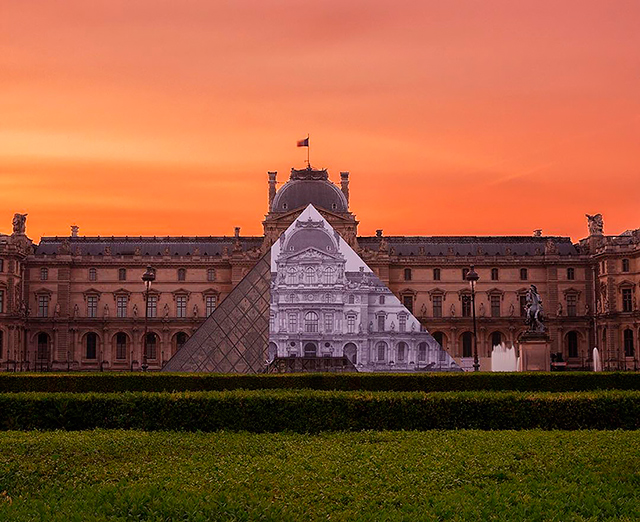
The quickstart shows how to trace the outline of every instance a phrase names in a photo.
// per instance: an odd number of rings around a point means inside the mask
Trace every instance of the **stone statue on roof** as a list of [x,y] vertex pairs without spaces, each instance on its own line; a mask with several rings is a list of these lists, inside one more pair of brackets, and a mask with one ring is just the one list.
[[594,215],[585,214],[588,220],[589,235],[603,235],[604,224],[602,214],[599,213]]
[[13,234],[20,235],[24,235],[26,232],[26,218],[28,214],[15,213],[13,219]]

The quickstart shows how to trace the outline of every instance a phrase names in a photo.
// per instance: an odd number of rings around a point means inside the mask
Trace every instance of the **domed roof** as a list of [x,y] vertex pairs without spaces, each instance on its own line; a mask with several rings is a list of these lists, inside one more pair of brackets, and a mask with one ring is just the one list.
[[287,243],[286,246],[287,253],[297,252],[301,252],[310,247],[326,252],[336,253],[337,249],[336,246],[331,237],[326,230],[317,228],[302,228],[295,231]]
[[338,187],[328,180],[327,170],[317,170],[308,168],[300,170],[292,169],[290,180],[285,183],[276,194],[272,203],[271,211],[278,212],[286,212],[305,207],[310,203],[319,208],[338,213],[348,212],[348,203],[346,197]]

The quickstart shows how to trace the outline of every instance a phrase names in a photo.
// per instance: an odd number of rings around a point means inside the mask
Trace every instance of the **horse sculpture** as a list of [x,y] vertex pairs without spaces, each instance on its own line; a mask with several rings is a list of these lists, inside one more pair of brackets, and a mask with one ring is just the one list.
[[544,319],[542,301],[535,285],[532,284],[526,295],[525,322],[528,326],[529,332],[544,333],[545,327],[543,323]]

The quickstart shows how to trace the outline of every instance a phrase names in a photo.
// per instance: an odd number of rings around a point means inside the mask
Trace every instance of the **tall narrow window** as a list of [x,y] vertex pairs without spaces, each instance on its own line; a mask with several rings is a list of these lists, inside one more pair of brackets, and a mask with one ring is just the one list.
[[347,318],[347,332],[351,334],[355,333],[355,325],[356,317],[350,314]]
[[148,359],[156,359],[157,355],[157,344],[158,336],[154,333],[148,333],[146,341],[146,355]]
[[127,272],[125,268],[120,268],[118,271],[118,280],[121,281],[126,281]]
[[625,329],[623,335],[625,357],[634,357],[634,337],[632,329]]
[[158,300],[157,296],[153,295],[149,295],[148,297],[147,308],[147,313],[149,318],[153,318],[157,317],[157,300]]
[[629,272],[630,270],[630,260],[625,258],[626,259],[622,259],[622,271],[625,272]]
[[465,293],[462,297],[462,316],[465,317],[471,317],[472,313],[472,305],[471,296]]
[[435,332],[433,335],[434,340],[443,348],[445,348],[444,345],[444,336],[443,332],[437,331],[439,332]]
[[576,331],[570,331],[567,335],[567,356],[570,358],[576,358],[579,356],[578,343],[578,335]]
[[86,350],[85,355],[86,359],[90,359],[92,360],[97,358],[97,334],[91,332],[86,335]]
[[498,268],[492,268],[491,271],[491,280],[495,281],[499,280],[499,272]]
[[439,268],[434,268],[433,271],[433,280],[435,281],[439,281],[441,278],[441,269]]
[[117,306],[116,313],[117,317],[122,318],[127,317],[128,298],[125,294],[125,296],[117,296],[116,301]]
[[49,345],[50,339],[48,334],[43,332],[38,334],[37,341],[37,359],[41,361],[49,359]]
[[327,312],[329,313],[325,313],[325,323],[324,328],[325,332],[329,333],[333,332],[334,317],[333,313]]
[[377,360],[380,361],[384,361],[386,356],[386,350],[387,346],[385,342],[381,341],[382,342],[378,342],[376,346],[377,350]]
[[48,269],[46,268],[41,268],[40,271],[40,280],[44,281],[48,280]]
[[413,295],[404,295],[403,298],[403,304],[407,310],[411,313],[413,313],[413,302],[414,300]]
[[568,269],[567,267],[567,280],[575,280],[575,270],[573,267],[569,267]]
[[98,303],[98,297],[94,295],[90,295],[88,296],[87,297],[87,317],[89,318],[93,318],[97,317]]
[[404,362],[406,353],[407,345],[405,342],[399,342],[397,346],[397,361],[400,362]]
[[520,279],[523,280],[528,280],[528,269],[524,268],[521,268],[520,271]]
[[269,328],[272,333],[275,332],[276,320],[276,318],[275,314],[271,313],[270,316]]
[[405,268],[404,271],[404,280],[407,281],[411,281],[412,279],[412,270],[409,268]]
[[380,305],[384,305],[385,303],[385,296],[380,296],[379,299],[379,303]]
[[92,267],[93,268],[90,268],[88,273],[89,281],[96,281],[97,279],[97,269]]
[[462,357],[469,358],[467,357],[472,357],[472,353],[473,335],[471,332],[465,332],[462,336]]
[[494,317],[500,317],[501,315],[501,296],[499,295],[491,295],[490,297],[491,311],[491,316]]
[[310,333],[314,333],[318,332],[318,316],[315,312],[311,311],[306,313],[304,318],[305,322],[305,332]]
[[46,295],[39,295],[38,298],[38,317],[48,317],[49,313],[48,312],[49,297]]
[[577,295],[573,294],[570,294],[566,296],[567,309],[567,316],[575,317],[577,314]]
[[324,272],[323,277],[323,283],[326,284],[334,284],[336,280],[336,271],[334,267],[327,267]]
[[633,309],[632,288],[622,288],[622,312],[631,312]]
[[3,358],[3,351],[4,345],[3,347],[4,339],[4,333],[1,329],[0,332],[0,359]]
[[424,362],[426,361],[427,349],[427,343],[423,342],[418,345],[418,361],[420,362]]
[[187,318],[187,296],[183,295],[178,295],[180,296],[176,296],[176,316],[179,318]]
[[315,269],[312,267],[307,267],[305,270],[305,284],[309,285],[310,284],[314,284],[316,281],[316,276]]
[[4,290],[0,290],[0,313],[4,313]]
[[288,329],[289,333],[297,333],[298,331],[298,314],[293,312],[288,314]]
[[440,295],[434,295],[433,298],[433,316],[437,318],[438,318],[442,317],[442,313],[443,297]]
[[377,327],[378,332],[384,332],[385,330],[385,316],[383,315],[378,315],[377,317],[378,329]]
[[0,272],[4,272],[4,259],[0,259]]
[[116,359],[123,360],[127,358],[127,335],[123,332],[118,332],[116,335]]
[[216,273],[215,269],[211,268],[207,270],[207,280],[210,281],[215,281],[216,279]]
[[177,272],[177,277],[178,281],[185,281],[186,279],[186,269],[182,268],[179,268]]
[[519,298],[520,312],[520,316],[522,316],[522,317],[526,316],[526,295],[520,295]]
[[407,316],[405,315],[401,315],[398,317],[399,325],[399,332],[406,332],[407,318]]
[[216,296],[214,295],[208,295],[210,296],[206,296],[205,302],[206,308],[205,313],[206,311],[206,316],[208,317],[212,314],[216,307]]
[[462,280],[466,281],[467,274],[469,273],[469,268],[463,268],[462,271]]
[[491,346],[497,346],[501,345],[502,341],[502,333],[497,331],[492,333],[491,338]]
[[349,295],[348,298],[348,304],[355,304],[355,296],[353,295]]
[[188,337],[186,333],[184,332],[179,332],[176,336],[176,349],[179,350],[182,348],[187,341]]

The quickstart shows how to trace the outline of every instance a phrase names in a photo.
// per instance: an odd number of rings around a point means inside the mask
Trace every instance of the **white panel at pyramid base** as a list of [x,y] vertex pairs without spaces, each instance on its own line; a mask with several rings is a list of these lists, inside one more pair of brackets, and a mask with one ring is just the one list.
[[299,357],[346,357],[362,372],[385,371],[462,371],[453,359],[435,340],[319,213],[313,206],[309,205],[271,248],[271,296],[268,358]]

